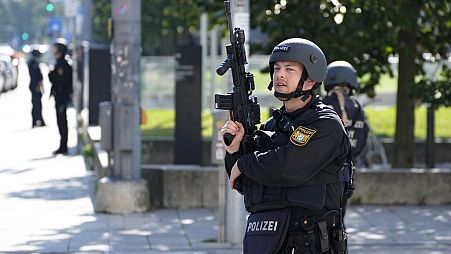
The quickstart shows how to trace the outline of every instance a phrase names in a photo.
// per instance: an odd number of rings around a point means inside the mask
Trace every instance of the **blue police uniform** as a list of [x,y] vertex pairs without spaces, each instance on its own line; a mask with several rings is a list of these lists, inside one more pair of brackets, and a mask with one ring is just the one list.
[[337,246],[336,240],[333,235],[340,221],[339,214],[343,189],[343,174],[347,173],[346,163],[349,159],[350,144],[345,130],[340,118],[332,108],[324,104],[319,96],[316,96],[304,107],[293,112],[286,112],[283,108],[274,112],[272,117],[268,120],[256,134],[256,152],[242,156],[239,152],[232,154],[227,154],[225,158],[225,165],[229,176],[232,167],[236,161],[242,174],[240,178],[246,209],[251,213],[248,220],[244,242],[244,253],[290,253],[294,247],[296,253],[330,253]]
[[[353,162],[360,155],[365,148],[369,130],[364,112],[360,104],[355,98],[347,95],[344,99],[345,101],[345,110],[348,116],[350,124],[345,128],[347,129],[352,148],[352,152]],[[337,96],[334,92],[331,95],[327,96],[323,99],[323,102],[328,105],[331,105],[341,118],[343,113],[340,107]]]
[[43,76],[41,71],[39,67],[39,62],[32,58],[27,62],[30,79],[29,89],[30,89],[32,97],[32,127],[39,126],[44,126],[45,124],[42,115],[42,104],[41,100],[42,96],[42,92],[39,86],[43,80]]
[[[346,127],[351,144],[352,150],[352,160],[354,163],[354,165],[363,163],[356,163],[359,161],[363,161],[364,164],[364,159],[358,160],[357,158],[362,155],[362,153],[366,145],[369,129],[364,112],[361,106],[357,100],[353,97],[349,96],[344,96],[344,109],[348,117],[349,123]],[[331,105],[341,118],[343,114],[342,110],[341,110],[337,96],[335,93],[331,93],[330,95],[325,97],[323,101],[326,104]],[[342,203],[343,205],[343,216],[345,215],[347,206],[347,201],[352,195],[352,191],[345,193]]]

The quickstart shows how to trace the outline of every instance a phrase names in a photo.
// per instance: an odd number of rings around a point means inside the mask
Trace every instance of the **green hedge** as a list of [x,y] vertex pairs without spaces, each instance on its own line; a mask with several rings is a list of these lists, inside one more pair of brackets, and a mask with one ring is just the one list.
[[[141,126],[142,134],[144,136],[174,136],[175,116],[174,110],[168,109],[151,109],[146,111],[147,122]],[[365,111],[369,122],[376,134],[382,137],[394,137],[395,127],[395,120],[396,116],[394,107],[390,107],[388,108],[366,108]],[[451,107],[442,107],[437,110],[435,116],[435,134],[437,138],[451,138]],[[415,110],[415,137],[419,139],[424,139],[426,136],[426,107],[421,107]],[[202,135],[205,137],[211,137],[212,133],[212,115],[208,112],[203,112],[202,117]],[[268,117],[268,110],[262,109],[262,118],[264,122]]]

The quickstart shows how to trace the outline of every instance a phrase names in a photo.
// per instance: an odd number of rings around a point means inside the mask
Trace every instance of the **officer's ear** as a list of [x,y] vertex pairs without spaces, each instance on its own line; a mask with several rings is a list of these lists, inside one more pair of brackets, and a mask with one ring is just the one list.
[[310,79],[311,78],[306,78],[308,79],[304,82],[303,90],[309,90],[313,89],[316,83],[316,82]]

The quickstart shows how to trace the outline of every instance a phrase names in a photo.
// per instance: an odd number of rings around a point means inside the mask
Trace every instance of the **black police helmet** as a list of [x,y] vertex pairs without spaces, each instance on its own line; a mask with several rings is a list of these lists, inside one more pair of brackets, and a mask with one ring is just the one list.
[[64,55],[66,54],[68,50],[67,42],[68,41],[63,38],[59,38],[54,41],[53,46],[57,48],[58,50],[58,52],[60,52]]
[[292,61],[297,62],[303,65],[308,74],[308,77],[315,82],[320,83],[326,78],[326,71],[327,65],[326,58],[324,54],[320,48],[314,43],[306,39],[300,38],[291,38],[283,41],[273,48],[269,61],[271,81],[273,76],[275,62],[280,61]]
[[343,61],[335,61],[328,65],[327,70],[327,76],[324,82],[324,87],[327,92],[331,90],[334,86],[341,85],[349,85],[353,89],[358,89],[359,85],[358,83],[356,70],[354,68],[349,62]]

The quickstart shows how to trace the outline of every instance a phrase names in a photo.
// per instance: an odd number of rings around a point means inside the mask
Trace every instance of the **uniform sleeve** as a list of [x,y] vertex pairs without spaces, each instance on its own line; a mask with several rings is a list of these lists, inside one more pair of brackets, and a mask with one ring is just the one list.
[[[299,126],[291,136],[289,144],[264,152],[258,152],[240,157],[238,161],[238,169],[245,175],[259,184],[270,186],[293,186],[305,183],[309,181],[324,168],[338,158],[345,158],[349,148],[349,143],[345,134],[339,122],[334,119],[320,119],[307,126]],[[306,135],[301,137],[295,134],[299,128],[304,128]],[[313,135],[308,135],[313,131]]]
[[[49,73],[49,79],[52,83],[59,84],[70,84],[70,87],[72,87],[72,68],[67,64],[68,65],[61,64],[57,64],[54,70]],[[59,72],[61,71],[62,73]]]
[[352,125],[349,131],[352,147],[352,153],[354,158],[360,155],[365,147],[366,146],[369,129],[367,120],[363,109],[359,102],[353,97],[353,102],[356,106],[354,107],[354,111],[355,111]]
[[37,68],[38,74],[38,78],[39,82],[43,81],[43,76],[41,71],[39,67],[39,64]]
[[225,164],[225,169],[227,173],[229,178],[230,178],[231,170],[233,166],[239,158],[240,156],[239,152],[232,154],[231,154],[227,152],[226,153],[224,160]]

